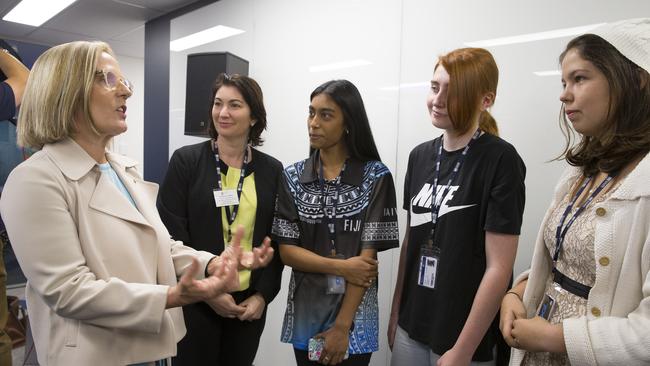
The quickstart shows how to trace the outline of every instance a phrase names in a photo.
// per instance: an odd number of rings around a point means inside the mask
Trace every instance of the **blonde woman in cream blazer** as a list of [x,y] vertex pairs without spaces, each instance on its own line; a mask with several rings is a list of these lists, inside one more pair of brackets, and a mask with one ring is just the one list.
[[42,149],[11,172],[0,202],[0,211],[19,262],[27,278],[26,297],[38,359],[41,365],[101,365],[166,364],[166,359],[176,354],[176,344],[186,333],[180,306],[208,299],[238,288],[237,264],[252,267],[265,265],[273,254],[267,242],[254,252],[241,254],[237,244],[243,233],[239,231],[230,250],[218,258],[207,252],[199,252],[171,239],[156,210],[157,185],[144,181],[136,170],[134,161],[107,151],[111,138],[126,130],[126,100],[132,95],[132,85],[124,78],[109,46],[101,42],[75,42],[51,48],[38,59],[28,82],[18,125],[18,144]]

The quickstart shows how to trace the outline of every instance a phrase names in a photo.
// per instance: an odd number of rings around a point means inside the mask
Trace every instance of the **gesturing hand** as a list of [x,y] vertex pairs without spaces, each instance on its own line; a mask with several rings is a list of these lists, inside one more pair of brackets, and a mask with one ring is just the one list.
[[241,266],[247,269],[255,269],[266,266],[272,259],[274,254],[274,250],[271,246],[271,241],[269,237],[265,237],[263,243],[258,247],[253,248],[253,250],[249,252],[242,252],[240,262]]
[[356,256],[344,260],[340,269],[341,274],[347,282],[364,287],[370,287],[378,274],[378,261],[372,258],[361,256]]
[[196,280],[195,278],[199,272],[199,265],[196,259],[192,257],[192,262],[182,275],[177,285],[168,288],[167,307],[172,307],[181,306],[209,299],[226,292],[234,291],[239,288],[239,279],[237,269],[237,262],[227,258],[222,258],[220,266],[214,270],[212,274],[204,279],[200,280]]
[[266,237],[261,245],[248,252],[242,252],[240,244],[244,234],[244,229],[242,225],[239,225],[236,230],[231,242],[224,250],[219,257],[211,261],[208,267],[208,273],[211,273],[216,267],[220,266],[220,262],[225,258],[229,258],[238,262],[238,269],[255,269],[266,266],[271,260],[274,254],[274,250],[271,246],[271,242],[270,238]]

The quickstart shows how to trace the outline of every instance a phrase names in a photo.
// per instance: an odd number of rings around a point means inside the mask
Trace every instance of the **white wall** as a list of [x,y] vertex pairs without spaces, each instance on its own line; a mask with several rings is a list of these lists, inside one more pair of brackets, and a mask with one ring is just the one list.
[[134,84],[134,92],[131,98],[127,99],[127,124],[128,128],[126,132],[114,138],[113,145],[113,150],[119,153],[127,156],[140,162],[138,168],[141,173],[143,172],[143,161],[144,109],[144,59],[119,55],[116,56],[123,74],[130,81]]
[[[308,148],[306,121],[309,93],[320,83],[333,78],[345,78],[354,82],[361,91],[382,158],[394,174],[400,208],[408,153],[417,144],[440,134],[430,124],[425,105],[427,87],[437,55],[464,46],[464,42],[572,27],[641,16],[650,16],[650,2],[642,0],[623,0],[613,3],[607,0],[543,1],[534,2],[511,0],[496,2],[465,0],[452,2],[412,0],[334,0],[323,2],[292,0],[223,0],[172,20],[171,40],[220,24],[246,30],[243,34],[178,53],[171,52],[170,89],[170,154],[179,147],[202,139],[183,136],[186,55],[190,53],[229,51],[250,61],[250,75],[258,81],[264,91],[269,123],[264,150],[287,164],[304,158]],[[515,274],[528,267],[538,226],[549,202],[553,187],[564,166],[562,162],[547,162],[559,154],[565,144],[557,125],[560,104],[558,98],[561,86],[559,76],[539,77],[532,72],[557,69],[557,57],[570,37],[564,38],[488,48],[494,55],[500,68],[500,80],[497,101],[492,111],[499,124],[501,135],[515,146],[527,165],[527,201]],[[291,346],[278,342],[286,300],[289,270],[285,269],[282,291],[270,306],[266,327],[255,364],[259,366],[294,364]],[[380,351],[373,355],[371,366],[387,365],[390,358],[385,333],[399,253],[395,250],[380,254],[380,298],[381,330]],[[372,63],[367,66],[316,73],[309,72],[308,67],[353,59],[363,59]],[[404,232],[406,214],[401,212],[400,229]],[[421,87],[410,83],[426,83]]]

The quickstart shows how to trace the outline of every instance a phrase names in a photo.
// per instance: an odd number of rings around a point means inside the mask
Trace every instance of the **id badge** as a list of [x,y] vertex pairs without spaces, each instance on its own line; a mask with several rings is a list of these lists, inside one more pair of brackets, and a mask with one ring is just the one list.
[[422,246],[421,251],[418,276],[418,285],[426,288],[435,289],[438,268],[440,257],[440,249],[437,247]]
[[[328,274],[327,277],[327,286],[326,293],[327,295],[344,294],[346,289],[346,282],[344,277]],[[337,255],[329,257],[331,258],[344,259],[343,255]]]
[[549,321],[553,315],[556,309],[556,300],[548,294],[545,294],[543,299],[537,311],[537,315],[546,320]]
[[239,204],[239,199],[237,195],[237,191],[233,189],[225,190],[218,190],[214,189],[213,192],[215,203],[217,207],[221,207],[237,205]]

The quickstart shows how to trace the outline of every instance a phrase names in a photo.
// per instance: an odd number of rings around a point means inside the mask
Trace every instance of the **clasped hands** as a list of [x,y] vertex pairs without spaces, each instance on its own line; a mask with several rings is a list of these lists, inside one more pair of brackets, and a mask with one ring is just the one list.
[[563,329],[561,324],[553,324],[537,315],[528,320],[524,306],[520,299],[512,293],[505,295],[502,301],[500,313],[500,322],[499,326],[505,341],[511,347],[533,352],[541,352],[562,353],[566,352],[566,347],[564,342]]
[[338,260],[335,267],[338,275],[344,277],[347,283],[350,283],[354,285],[367,288],[371,286],[378,274],[378,261],[375,259],[363,256],[354,256],[356,257],[351,257],[344,260]]
[[168,289],[167,308],[185,305],[201,301],[213,299],[225,293],[237,291],[240,285],[238,273],[239,269],[255,269],[266,266],[271,260],[274,254],[274,250],[271,246],[270,238],[266,237],[261,245],[248,252],[242,251],[240,243],[245,231],[241,224],[237,229],[231,243],[220,255],[213,258],[209,263],[206,271],[208,276],[203,279],[196,279],[201,271],[198,261],[194,258],[179,280],[177,285]]

